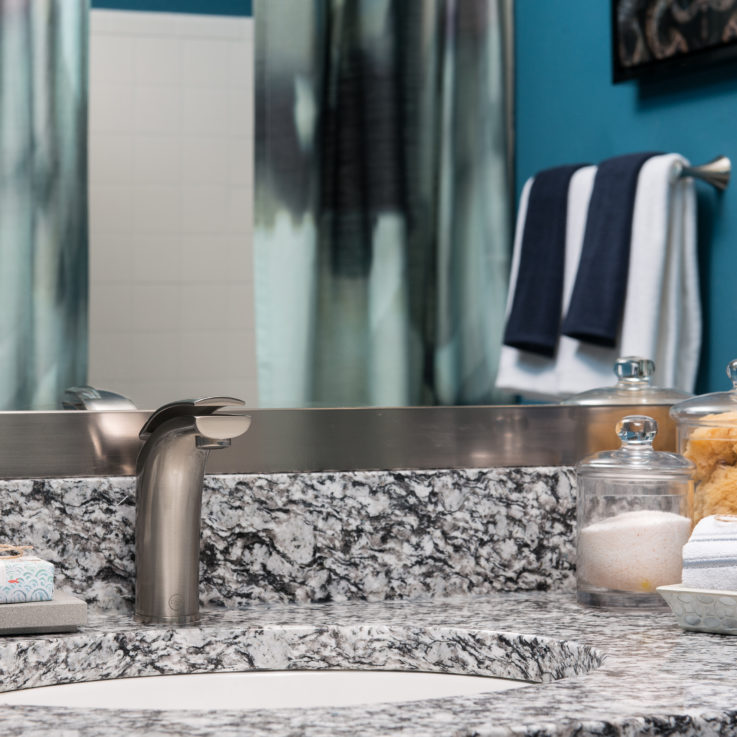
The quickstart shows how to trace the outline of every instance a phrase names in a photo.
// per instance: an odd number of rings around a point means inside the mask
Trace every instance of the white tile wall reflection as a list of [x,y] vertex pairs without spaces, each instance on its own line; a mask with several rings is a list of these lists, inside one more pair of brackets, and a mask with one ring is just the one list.
[[257,404],[252,265],[253,157],[253,21],[248,18],[95,10],[91,11],[90,56],[90,384],[128,395],[140,408],[150,408],[178,398],[223,394],[241,397],[252,407]]

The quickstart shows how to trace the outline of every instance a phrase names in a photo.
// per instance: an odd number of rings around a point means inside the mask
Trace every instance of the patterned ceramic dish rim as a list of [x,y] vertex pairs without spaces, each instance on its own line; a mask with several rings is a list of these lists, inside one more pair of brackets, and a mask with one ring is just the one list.
[[[713,633],[737,635],[737,591],[691,588],[679,583],[657,587],[656,591],[665,599],[681,627],[687,630]],[[692,609],[688,612],[674,608],[675,599],[679,595],[686,595],[688,604]],[[721,600],[724,605],[728,603],[734,609],[727,615],[721,615],[713,610],[714,605]]]

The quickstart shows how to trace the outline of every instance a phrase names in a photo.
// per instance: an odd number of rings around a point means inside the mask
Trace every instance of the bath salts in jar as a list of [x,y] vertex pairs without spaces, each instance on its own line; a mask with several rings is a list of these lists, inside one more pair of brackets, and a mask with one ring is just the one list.
[[692,526],[693,464],[680,455],[653,450],[652,444],[657,431],[657,422],[646,415],[631,415],[623,418],[616,427],[622,445],[619,450],[601,452],[582,461],[576,468],[578,484],[577,522],[577,599],[580,603],[598,607],[659,608],[667,605],[656,591],[657,586],[681,583],[682,548],[689,538]]

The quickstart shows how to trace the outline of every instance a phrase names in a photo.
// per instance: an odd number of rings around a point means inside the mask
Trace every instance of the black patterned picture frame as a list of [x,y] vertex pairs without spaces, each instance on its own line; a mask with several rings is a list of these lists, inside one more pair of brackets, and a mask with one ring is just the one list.
[[653,77],[700,65],[737,59],[737,0],[611,0],[612,59],[613,83],[636,78]]

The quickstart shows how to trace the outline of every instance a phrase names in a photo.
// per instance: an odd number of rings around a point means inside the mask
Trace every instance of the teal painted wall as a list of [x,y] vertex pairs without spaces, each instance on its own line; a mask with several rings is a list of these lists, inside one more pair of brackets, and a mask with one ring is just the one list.
[[[537,170],[563,163],[586,161],[594,163],[606,157],[639,150],[677,151],[696,163],[704,163],[719,154],[728,155],[737,166],[737,64],[715,66],[657,81],[611,84],[610,0],[516,0],[516,178],[518,195],[525,180]],[[737,176],[723,195],[704,183],[697,183],[699,207],[699,245],[704,325],[704,342],[696,391],[724,391],[730,386],[725,374],[726,363],[737,356]]]
[[91,8],[138,11],[167,12],[172,12],[215,15],[252,16],[252,0],[91,0]]

